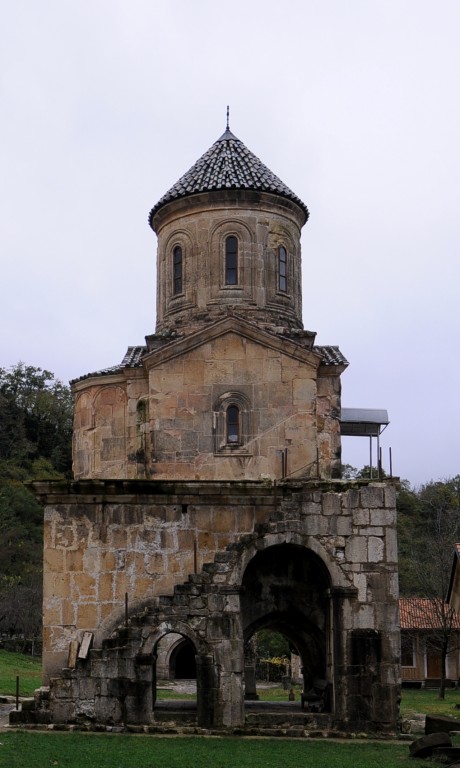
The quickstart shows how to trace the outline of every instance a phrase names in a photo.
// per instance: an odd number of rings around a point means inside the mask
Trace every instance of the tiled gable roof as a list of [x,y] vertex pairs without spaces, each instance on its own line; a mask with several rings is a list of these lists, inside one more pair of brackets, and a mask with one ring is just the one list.
[[327,366],[342,365],[348,366],[349,364],[347,360],[343,355],[340,350],[338,346],[314,346],[313,349],[322,356],[322,364]]
[[122,369],[128,367],[136,367],[140,366],[142,362],[142,358],[146,353],[148,351],[146,346],[145,345],[141,346],[134,346],[128,347],[127,351],[124,356],[121,362],[120,367]]
[[[142,366],[142,360],[144,356],[148,351],[147,346],[129,346],[120,364],[93,372],[85,374],[70,382],[72,383],[94,377],[99,377],[121,373],[127,368],[137,368]],[[337,346],[316,346],[312,349],[322,356],[322,364],[329,366],[338,365],[348,365],[348,362]]]
[[70,384],[90,378],[95,377],[99,377],[121,373],[127,368],[135,368],[141,366],[143,356],[147,351],[147,346],[133,346],[128,348],[120,364],[93,372],[85,374],[71,381]]
[[[440,629],[442,625],[441,615],[443,610],[446,617],[450,609],[448,605],[439,599],[435,599],[415,597],[404,597],[399,599],[400,619],[400,625],[402,630],[433,630]],[[460,630],[460,615],[454,612],[450,623],[453,628]]]
[[309,213],[304,203],[239,140],[228,128],[224,133],[211,147],[168,191],[151,210],[149,220],[151,227],[154,214],[163,206],[174,200],[203,192],[231,189],[248,190],[255,190],[274,194],[293,200],[303,211],[308,219]]

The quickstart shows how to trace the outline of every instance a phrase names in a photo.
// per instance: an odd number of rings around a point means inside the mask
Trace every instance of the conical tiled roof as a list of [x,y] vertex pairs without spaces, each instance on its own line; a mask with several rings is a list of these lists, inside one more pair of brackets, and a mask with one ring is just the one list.
[[304,211],[307,219],[309,214],[308,210],[304,203],[274,174],[228,129],[211,147],[169,190],[151,210],[149,218],[150,226],[154,215],[161,207],[174,200],[203,192],[229,189],[254,190],[275,194],[292,200]]

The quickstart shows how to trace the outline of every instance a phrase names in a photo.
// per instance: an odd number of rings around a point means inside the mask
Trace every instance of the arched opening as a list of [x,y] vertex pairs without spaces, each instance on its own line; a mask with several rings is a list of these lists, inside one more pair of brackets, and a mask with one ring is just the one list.
[[287,252],[285,246],[279,246],[278,251],[278,289],[280,292],[287,293]]
[[153,705],[156,714],[174,709],[188,712],[195,717],[197,704],[197,685],[196,648],[191,639],[177,632],[170,631],[164,634],[156,643],[152,651],[153,659],[152,682],[152,695]]
[[169,658],[169,676],[171,680],[196,680],[196,655],[195,648],[189,639],[182,639],[171,651]]
[[225,285],[238,285],[238,240],[236,236],[232,235],[226,238],[225,243]]
[[[243,577],[242,607],[246,663],[249,667],[246,671],[246,695],[257,669],[257,662],[248,658],[248,649],[260,630],[270,630],[281,635],[292,650],[300,659],[303,703],[319,711],[330,711],[332,696],[332,673],[330,631],[330,614],[328,590],[330,585],[329,573],[320,558],[310,550],[294,544],[282,544],[270,547],[257,553],[248,565]],[[254,679],[254,690],[249,690],[248,698],[257,698],[257,680]]]
[[178,295],[182,293],[183,289],[183,259],[182,248],[179,246],[175,246],[173,250],[173,295]]
[[229,405],[226,412],[226,433],[227,443],[231,445],[239,444],[240,440],[240,412],[238,406],[234,405]]

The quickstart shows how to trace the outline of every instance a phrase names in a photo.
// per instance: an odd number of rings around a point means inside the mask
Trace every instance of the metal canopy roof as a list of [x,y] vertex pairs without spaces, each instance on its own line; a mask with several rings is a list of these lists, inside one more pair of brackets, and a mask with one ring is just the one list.
[[385,427],[389,424],[388,411],[383,409],[342,408],[340,417],[341,433],[344,436],[379,436],[382,430],[382,426]]

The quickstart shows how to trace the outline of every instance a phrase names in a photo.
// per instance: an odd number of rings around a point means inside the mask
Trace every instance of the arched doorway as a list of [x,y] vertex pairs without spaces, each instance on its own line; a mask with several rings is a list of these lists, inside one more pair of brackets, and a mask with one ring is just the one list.
[[[177,632],[169,631],[157,639],[152,650],[153,661],[152,690],[153,707],[157,710],[165,707],[168,701],[182,701],[181,709],[192,709],[196,712],[197,696],[197,690],[196,679],[197,675],[196,656],[197,651],[194,644],[190,638]],[[185,683],[178,687],[173,684],[177,681]]]
[[193,644],[188,638],[182,638],[171,650],[169,657],[169,676],[171,680],[196,680],[196,652]]
[[324,707],[330,710],[332,675],[330,645],[330,618],[329,595],[330,579],[328,571],[321,559],[312,551],[302,546],[291,544],[279,544],[258,552],[249,563],[243,575],[241,600],[244,636],[246,648],[253,635],[263,629],[269,629],[283,635],[297,652],[301,659],[304,692],[314,688],[320,680],[324,686]]

